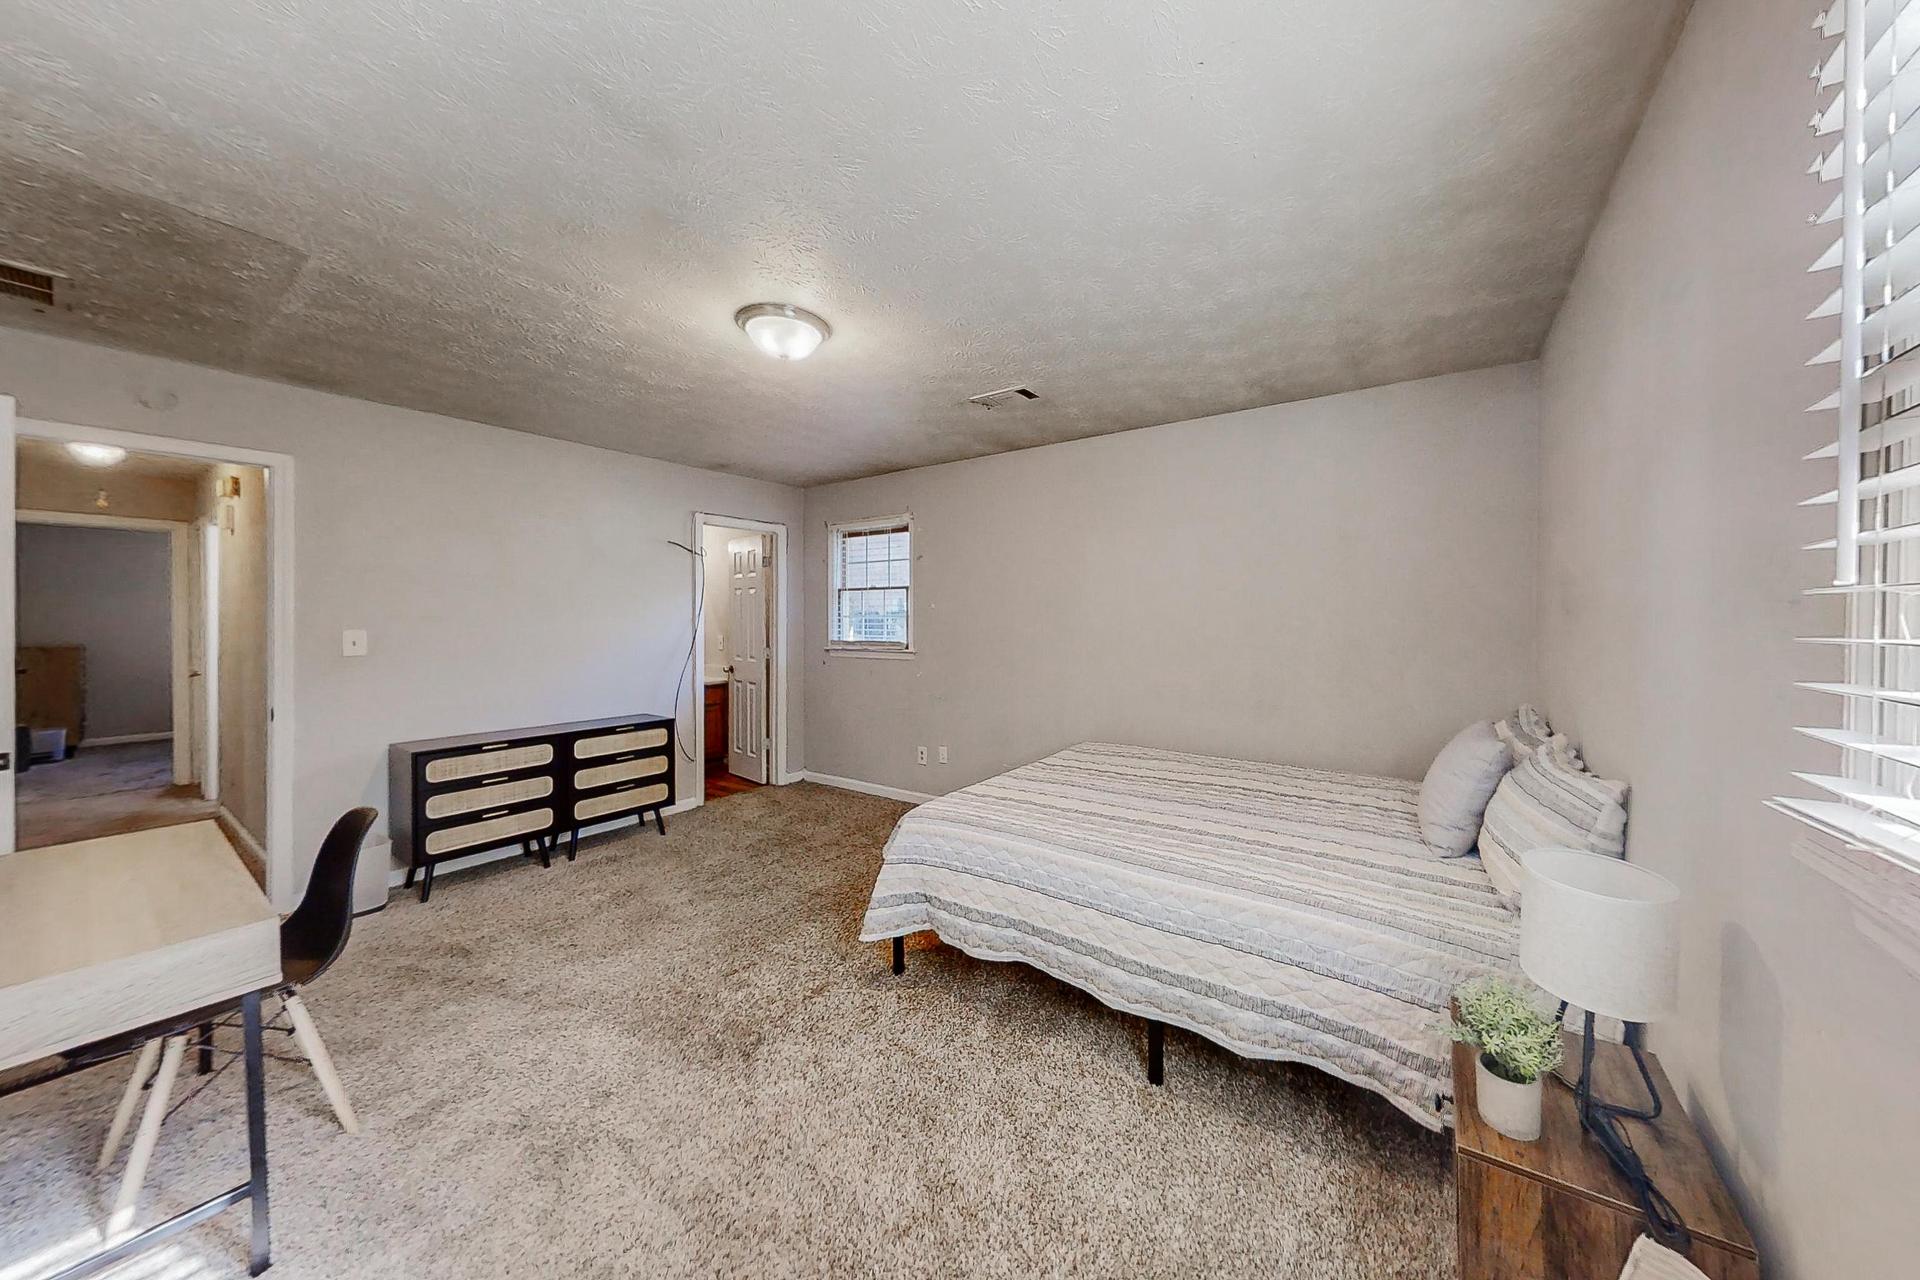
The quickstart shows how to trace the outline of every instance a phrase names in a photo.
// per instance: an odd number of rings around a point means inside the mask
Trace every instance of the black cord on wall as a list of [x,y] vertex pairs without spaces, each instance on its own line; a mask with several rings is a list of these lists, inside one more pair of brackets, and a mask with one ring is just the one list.
[[671,538],[668,543],[690,553],[701,565],[701,572],[697,575],[690,626],[689,646],[676,687],[673,714],[676,743],[688,762],[695,762],[694,753],[688,749],[681,731],[679,716],[682,696],[690,675],[691,664],[698,641],[698,624],[704,605],[704,591],[705,579],[704,566],[705,552]]

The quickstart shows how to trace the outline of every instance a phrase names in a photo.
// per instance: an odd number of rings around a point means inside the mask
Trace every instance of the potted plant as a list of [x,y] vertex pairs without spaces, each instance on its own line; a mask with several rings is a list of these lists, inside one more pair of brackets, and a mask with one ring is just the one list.
[[1537,1141],[1541,1131],[1542,1079],[1561,1064],[1564,1046],[1560,1022],[1540,1012],[1526,993],[1499,979],[1482,979],[1463,986],[1455,995],[1456,1012],[1451,1037],[1479,1049],[1476,1065],[1476,1091],[1479,1114],[1490,1126],[1507,1137],[1521,1141]]

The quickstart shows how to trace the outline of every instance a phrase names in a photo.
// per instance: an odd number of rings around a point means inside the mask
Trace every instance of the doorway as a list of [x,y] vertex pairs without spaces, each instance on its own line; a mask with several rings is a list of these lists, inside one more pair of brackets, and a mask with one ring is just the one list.
[[200,571],[193,526],[183,521],[62,511],[46,483],[57,466],[39,455],[38,442],[24,442],[16,464],[33,505],[16,509],[16,823],[18,848],[36,848],[218,816],[218,805],[194,759],[198,734],[177,718],[189,695],[191,658],[179,641],[198,628],[190,610],[197,593],[188,578]]
[[781,573],[784,569],[785,526],[702,514],[696,517],[700,608],[696,626],[702,713],[697,719],[699,791],[703,802],[719,800],[778,782],[785,654],[780,616]]
[[[15,578],[0,584],[0,631],[14,631],[16,645],[49,638],[26,630],[35,623],[15,606],[21,549],[47,527],[161,533],[167,538],[167,616],[162,635],[148,622],[136,628],[149,671],[165,653],[168,672],[165,722],[126,736],[102,731],[103,719],[85,707],[91,680],[66,677],[67,709],[35,748],[28,717],[38,693],[0,682],[0,700],[15,702],[15,768],[0,767],[0,851],[189,821],[212,814],[277,904],[299,895],[291,876],[291,675],[292,460],[284,455],[16,417],[13,401],[0,394],[0,481],[16,491],[16,521],[0,522],[0,572]],[[54,592],[69,608],[89,605],[78,579]]]

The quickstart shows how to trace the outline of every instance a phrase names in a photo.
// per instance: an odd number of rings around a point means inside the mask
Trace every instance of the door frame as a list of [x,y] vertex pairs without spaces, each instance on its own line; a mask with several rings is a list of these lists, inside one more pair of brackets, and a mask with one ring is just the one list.
[[195,529],[192,522],[92,513],[15,508],[14,523],[58,527],[98,528],[165,533],[169,535],[171,755],[174,785],[185,785],[193,780],[191,723],[189,719],[191,695],[186,631],[191,624],[187,574],[195,571]]
[[[790,561],[788,527],[785,523],[703,512],[694,512],[691,545],[704,551],[706,529],[711,526],[773,535],[774,580],[770,612],[773,693],[769,708],[770,745],[768,751],[769,785],[783,785],[800,780],[787,772],[786,742],[788,721],[789,657],[789,629],[785,616]],[[695,610],[692,647],[688,673],[694,728],[693,784],[685,800],[695,807],[705,803],[706,779],[704,681],[706,626],[704,591],[704,554],[692,556],[693,600],[700,605]]]
[[[260,467],[267,471],[266,498],[269,555],[267,623],[268,764],[265,854],[267,896],[278,906],[291,907],[305,886],[294,881],[293,818],[295,717],[294,560],[295,465],[290,455],[227,445],[17,416],[9,432],[0,414],[0,447],[5,449],[9,472],[19,436],[58,442],[95,441],[141,452]],[[10,832],[13,817],[9,808],[7,826]],[[13,847],[10,834],[5,848]]]

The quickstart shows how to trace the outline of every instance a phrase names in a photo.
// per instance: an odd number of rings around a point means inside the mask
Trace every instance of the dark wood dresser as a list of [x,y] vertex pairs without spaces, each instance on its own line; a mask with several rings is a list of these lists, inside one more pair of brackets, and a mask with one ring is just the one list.
[[[1617,1280],[1636,1239],[1645,1232],[1640,1209],[1602,1151],[1581,1131],[1571,1090],[1551,1079],[1545,1085],[1542,1136],[1536,1143],[1514,1142],[1483,1124],[1477,1111],[1473,1048],[1455,1043],[1452,1055],[1456,1118],[1455,1143],[1460,1280]],[[1657,1122],[1625,1121],[1627,1131],[1651,1178],[1677,1209],[1695,1237],[1688,1259],[1712,1280],[1758,1280],[1759,1268],[1754,1243],[1693,1125],[1653,1054],[1648,1056],[1665,1108]],[[1635,1106],[1644,1104],[1644,1089],[1625,1046],[1603,1042],[1596,1057],[1597,1096]],[[1568,1061],[1578,1063],[1578,1041],[1569,1035]]]
[[726,681],[705,684],[704,694],[705,729],[704,733],[705,757],[709,769],[725,770],[728,757],[729,693]]
[[666,716],[642,714],[392,744],[389,750],[389,824],[395,855],[406,859],[408,887],[419,877],[421,902],[429,899],[436,864],[515,844],[545,862],[564,834],[572,858],[582,826],[633,816],[644,822],[650,813],[664,835],[663,810],[674,802],[673,721]]

